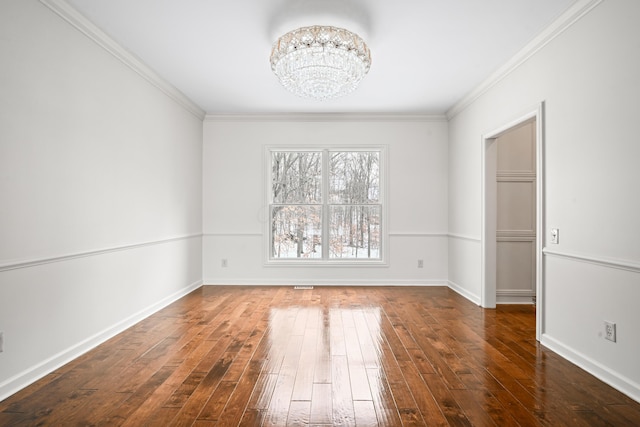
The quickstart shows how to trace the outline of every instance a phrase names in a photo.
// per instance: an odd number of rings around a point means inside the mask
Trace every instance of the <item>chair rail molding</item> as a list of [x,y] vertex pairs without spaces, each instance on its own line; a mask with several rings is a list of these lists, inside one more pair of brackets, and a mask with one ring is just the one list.
[[547,256],[567,259],[579,262],[584,262],[604,267],[629,271],[636,273],[640,273],[640,263],[626,260],[590,255],[556,250],[547,248],[543,248],[543,254]]
[[72,253],[48,257],[36,258],[0,264],[0,272],[11,270],[34,267],[39,265],[66,261],[79,258],[101,255],[119,251],[123,251],[178,241],[202,237],[201,233],[193,234],[137,243],[116,246],[93,250]]

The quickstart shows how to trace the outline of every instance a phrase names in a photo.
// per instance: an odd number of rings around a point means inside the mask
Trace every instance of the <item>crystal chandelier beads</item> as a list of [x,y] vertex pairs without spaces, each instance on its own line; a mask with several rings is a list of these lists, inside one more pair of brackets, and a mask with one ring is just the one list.
[[330,26],[311,26],[297,29],[286,34],[279,38],[273,46],[270,59],[271,67],[284,87],[301,97],[318,99],[322,100],[336,98],[347,94],[354,90],[369,70],[371,63],[370,51],[365,42],[359,36],[344,29]]

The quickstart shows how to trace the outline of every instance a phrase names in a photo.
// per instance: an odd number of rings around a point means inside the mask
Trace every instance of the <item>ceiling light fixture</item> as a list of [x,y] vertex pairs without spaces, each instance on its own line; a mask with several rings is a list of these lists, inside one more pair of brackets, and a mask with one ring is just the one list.
[[353,91],[370,69],[371,61],[370,51],[363,39],[357,35],[344,29],[330,26],[310,26],[300,28],[287,33],[279,38],[273,46],[270,58],[271,67],[283,86],[295,94],[305,98],[324,100],[343,96]]

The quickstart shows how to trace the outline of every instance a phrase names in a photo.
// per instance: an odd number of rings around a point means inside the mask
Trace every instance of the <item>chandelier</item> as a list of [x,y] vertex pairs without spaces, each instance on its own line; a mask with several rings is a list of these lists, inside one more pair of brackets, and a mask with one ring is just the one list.
[[287,33],[279,38],[273,46],[270,58],[271,67],[283,86],[295,94],[302,97],[323,100],[341,97],[353,91],[370,69],[371,59],[369,48],[361,37],[344,29],[330,26],[310,26],[297,29]]

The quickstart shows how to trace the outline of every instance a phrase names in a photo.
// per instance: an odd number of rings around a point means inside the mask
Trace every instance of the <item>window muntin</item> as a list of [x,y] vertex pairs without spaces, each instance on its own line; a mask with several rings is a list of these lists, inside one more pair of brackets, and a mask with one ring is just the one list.
[[269,154],[270,185],[269,194],[270,229],[269,234],[269,260],[300,260],[327,261],[360,260],[382,261],[382,218],[383,210],[381,192],[381,150],[286,150],[270,149]]

